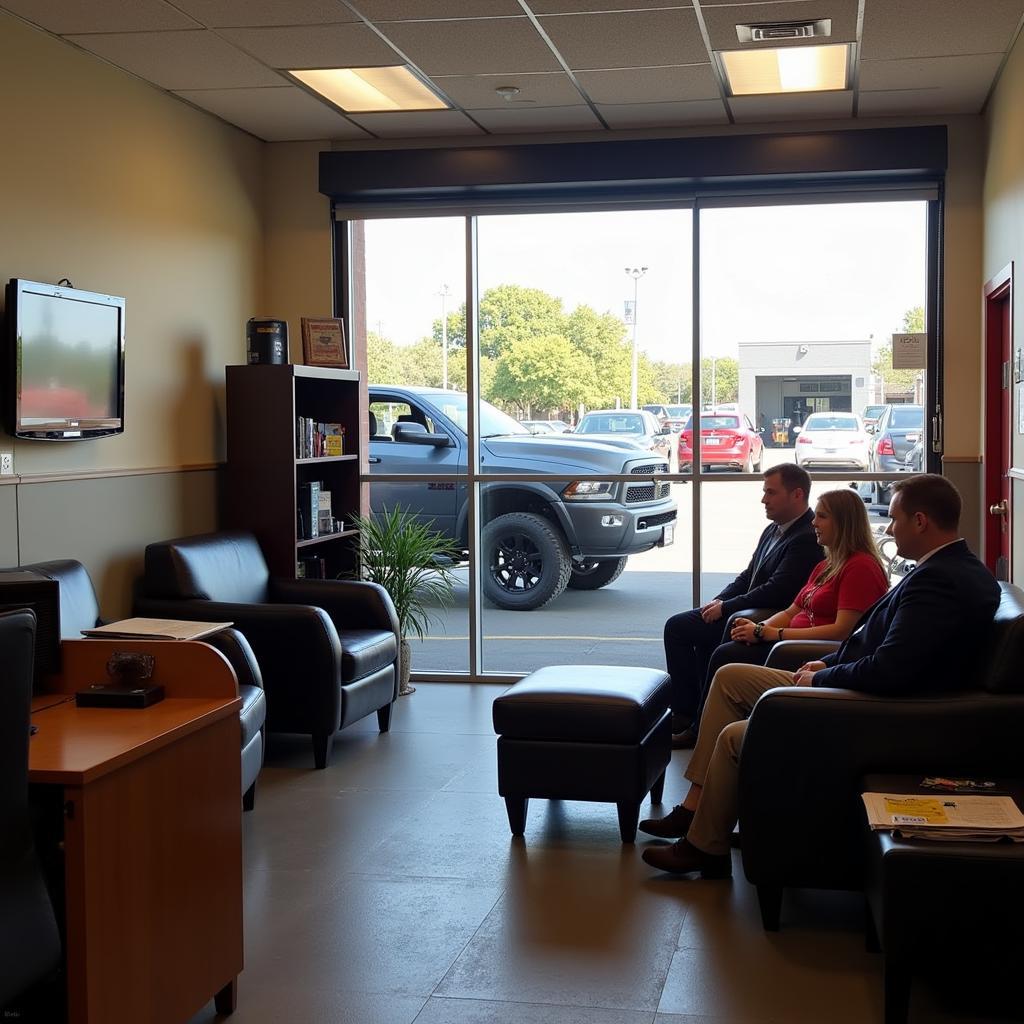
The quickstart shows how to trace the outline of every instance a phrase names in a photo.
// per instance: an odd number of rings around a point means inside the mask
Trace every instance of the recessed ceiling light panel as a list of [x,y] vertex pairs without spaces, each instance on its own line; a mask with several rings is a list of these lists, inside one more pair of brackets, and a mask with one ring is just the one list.
[[443,100],[406,66],[293,70],[288,73],[342,110],[349,112],[368,112],[448,109],[450,105]]
[[850,44],[833,44],[822,46],[806,46],[736,51],[723,51],[718,54],[731,94],[737,96],[839,90],[847,89]]

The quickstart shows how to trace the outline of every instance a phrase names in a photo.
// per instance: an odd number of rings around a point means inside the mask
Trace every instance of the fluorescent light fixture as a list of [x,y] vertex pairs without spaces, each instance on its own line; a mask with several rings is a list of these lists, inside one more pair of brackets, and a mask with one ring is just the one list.
[[737,51],[722,51],[720,55],[732,96],[839,90],[847,88],[847,75],[849,44],[831,44],[818,46],[809,45]]
[[408,110],[448,109],[449,105],[441,99],[406,66],[292,70],[290,74],[346,112],[370,112]]

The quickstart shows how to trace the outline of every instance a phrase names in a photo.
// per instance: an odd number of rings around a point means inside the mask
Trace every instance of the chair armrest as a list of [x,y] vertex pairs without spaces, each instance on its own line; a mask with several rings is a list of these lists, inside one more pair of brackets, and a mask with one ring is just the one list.
[[842,689],[784,687],[768,691],[757,702],[748,723],[740,760],[739,803],[744,869],[749,880],[756,884],[854,888],[860,884],[866,825],[860,797],[860,780],[866,774],[959,775],[978,778],[1019,775],[1019,738],[1024,727],[1024,695],[990,695],[979,691],[910,698],[880,697]]
[[729,615],[723,633],[723,642],[727,642],[729,638],[731,629],[735,619],[740,618],[745,618],[757,622],[762,621],[777,613],[778,609],[766,608],[750,608],[739,610]]
[[785,640],[774,643],[766,662],[767,667],[793,671],[808,661],[821,659],[826,655],[838,650],[840,645],[838,641],[822,640]]
[[377,584],[361,581],[274,578],[270,583],[271,597],[282,602],[312,605],[323,608],[338,628],[361,628],[389,630],[400,638],[400,628],[392,600],[383,587]]
[[223,653],[234,670],[240,686],[252,686],[263,689],[262,675],[253,650],[243,634],[237,628],[229,628],[204,638],[203,641]]

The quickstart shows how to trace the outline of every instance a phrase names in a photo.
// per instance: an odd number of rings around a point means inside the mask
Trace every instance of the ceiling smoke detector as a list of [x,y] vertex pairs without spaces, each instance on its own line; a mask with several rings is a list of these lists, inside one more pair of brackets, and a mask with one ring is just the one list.
[[772,42],[811,39],[831,36],[831,19],[820,19],[813,21],[791,22],[779,22],[755,24],[736,24],[737,39],[742,43],[759,42]]
[[508,103],[521,93],[521,89],[515,86],[508,85],[496,87],[495,90],[496,94]]

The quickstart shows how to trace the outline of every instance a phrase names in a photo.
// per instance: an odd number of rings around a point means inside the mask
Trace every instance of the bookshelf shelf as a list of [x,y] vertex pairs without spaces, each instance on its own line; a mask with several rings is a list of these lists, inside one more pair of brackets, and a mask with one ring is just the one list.
[[318,536],[318,537],[297,540],[296,545],[299,549],[311,547],[359,535],[358,534],[359,530],[351,529]]
[[339,456],[325,456],[306,458],[298,458],[295,460],[297,465],[325,464],[325,463],[349,461],[358,461],[358,455],[354,454],[348,454]]

